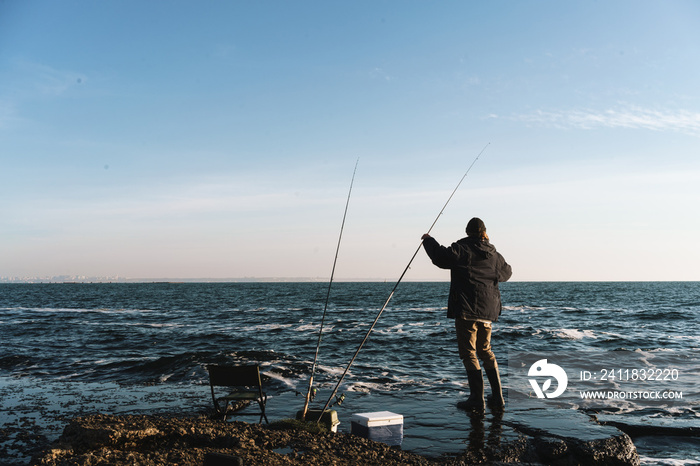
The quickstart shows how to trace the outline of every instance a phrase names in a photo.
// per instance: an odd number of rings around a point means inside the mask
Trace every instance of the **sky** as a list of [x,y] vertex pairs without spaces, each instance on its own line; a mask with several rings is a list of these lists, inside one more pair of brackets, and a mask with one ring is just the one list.
[[[353,171],[357,165],[335,270],[334,280],[397,280],[433,222],[431,233],[444,246],[461,238],[470,217],[483,218],[492,242],[513,268],[513,281],[700,280],[700,85],[700,2],[691,1],[352,1],[47,1],[0,0],[0,278],[72,275],[142,278],[330,278]],[[435,268],[421,250],[404,280],[449,280],[449,272]],[[473,161],[477,160],[439,217],[446,201]]]

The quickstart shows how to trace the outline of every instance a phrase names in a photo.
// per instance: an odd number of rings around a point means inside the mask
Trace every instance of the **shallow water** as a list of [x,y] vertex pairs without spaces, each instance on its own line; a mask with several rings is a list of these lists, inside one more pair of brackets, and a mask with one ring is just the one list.
[[[253,362],[261,364],[271,398],[268,404],[273,416],[288,417],[304,405],[297,391],[305,393],[327,290],[325,283],[123,283],[115,284],[0,284],[0,377],[16,389],[35,393],[45,386],[65,397],[113,398],[113,410],[201,409],[210,402],[205,364]],[[583,370],[593,371],[588,362],[614,354],[631,354],[635,357],[616,361],[616,366],[598,369],[639,369],[651,359],[662,368],[675,367],[680,374],[675,380],[645,385],[656,390],[685,390],[683,399],[653,404],[655,416],[669,419],[700,418],[698,357],[700,345],[700,283],[520,283],[502,284],[504,311],[494,328],[493,341],[509,396],[533,397],[529,384],[519,385],[515,363],[541,353],[569,370],[570,387],[560,399],[543,401],[574,409],[587,405],[576,398],[581,381],[572,380]],[[404,449],[430,455],[461,450],[473,429],[469,418],[454,410],[454,402],[466,395],[466,376],[457,355],[452,322],[445,318],[448,283],[402,283],[340,388],[347,400],[338,410],[342,421],[354,412],[389,410],[406,415]],[[315,404],[323,404],[390,291],[394,283],[334,283],[316,377],[319,394]],[[690,448],[678,450],[650,444],[649,440],[639,443],[649,461],[700,461]],[[596,403],[598,409],[630,417],[651,407],[647,400],[624,399]],[[3,413],[19,401],[7,389],[2,394]],[[75,411],[66,400],[57,403],[54,412],[66,416]],[[630,389],[632,381],[617,380],[604,386]],[[350,430],[348,421],[340,427]]]

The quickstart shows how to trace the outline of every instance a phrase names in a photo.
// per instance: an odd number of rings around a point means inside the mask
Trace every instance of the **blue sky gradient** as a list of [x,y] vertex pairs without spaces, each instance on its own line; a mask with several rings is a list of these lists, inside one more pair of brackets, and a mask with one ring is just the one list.
[[[373,2],[95,2],[81,1],[0,2],[0,276],[88,275],[150,278],[329,277],[353,167],[359,161],[335,278],[396,280],[457,182],[482,148],[489,145],[432,231],[443,245],[462,237],[469,217],[480,216],[486,223],[492,241],[514,267],[513,280],[699,280],[700,130],[700,3],[689,1]],[[448,279],[421,253],[405,279]]]

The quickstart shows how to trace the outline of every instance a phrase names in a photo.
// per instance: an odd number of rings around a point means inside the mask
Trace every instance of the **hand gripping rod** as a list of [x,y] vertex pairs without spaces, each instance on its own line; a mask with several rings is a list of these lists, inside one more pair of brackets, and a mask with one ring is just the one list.
[[[379,311],[377,315],[362,341],[344,371],[341,377],[327,401],[321,413],[325,412],[328,407],[335,396],[342,382],[354,361],[363,347],[383,312],[392,298],[399,284],[409,269],[413,261],[422,247],[422,239],[421,242],[397,281],[384,304]],[[475,158],[454,189],[427,232],[429,234],[435,225],[456,192],[474,165],[481,155],[486,149],[490,143],[487,143]],[[320,416],[317,422],[320,423]]]

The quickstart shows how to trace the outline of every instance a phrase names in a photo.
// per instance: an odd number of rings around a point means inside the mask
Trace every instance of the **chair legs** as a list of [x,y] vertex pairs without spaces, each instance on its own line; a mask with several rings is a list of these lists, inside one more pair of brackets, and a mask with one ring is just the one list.
[[[217,402],[215,405],[215,409],[216,413],[220,415],[222,420],[226,421],[229,415],[233,413],[237,410],[234,405],[229,402],[227,399],[223,407]],[[259,400],[261,399],[256,400],[257,403],[261,412],[260,415],[259,424],[262,424],[263,418],[267,424],[270,424],[265,411],[266,405],[266,396],[265,399]],[[254,414],[253,412],[248,414]]]
[[263,410],[260,417],[259,424],[262,424],[263,417],[264,418],[266,423],[269,424],[269,420],[268,420],[266,415],[264,411],[265,410]]
[[229,402],[227,399],[225,403],[224,403],[223,407],[220,405],[218,401],[215,401],[215,409],[216,413],[222,416],[222,421],[226,421],[229,410]]
[[262,423],[263,417],[268,425],[269,421],[267,417],[265,412],[266,402],[266,397],[263,399],[258,401],[259,406],[261,411],[261,415],[260,417],[259,424],[263,424]]

